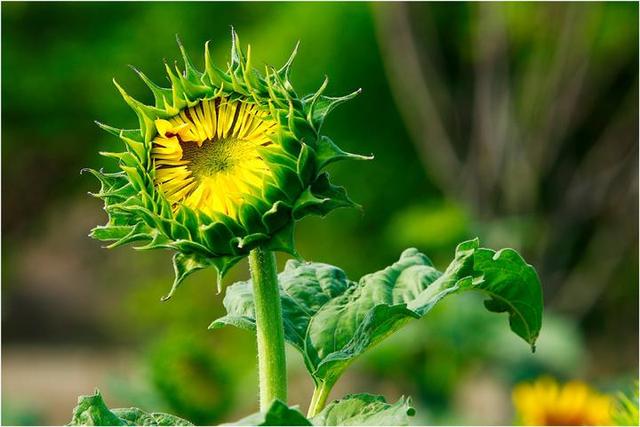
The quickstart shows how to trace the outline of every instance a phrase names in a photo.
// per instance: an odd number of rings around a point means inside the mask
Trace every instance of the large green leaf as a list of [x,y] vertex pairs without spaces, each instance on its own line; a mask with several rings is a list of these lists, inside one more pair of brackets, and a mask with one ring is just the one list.
[[[543,301],[539,280],[534,269],[524,261],[516,251],[507,248],[497,252],[480,246],[476,239],[461,243],[456,249],[454,260],[443,273],[435,269],[429,259],[415,249],[406,249],[398,261],[385,269],[362,277],[359,282],[349,281],[342,270],[331,265],[290,260],[279,277],[286,340],[303,354],[306,366],[317,384],[332,385],[354,359],[403,326],[408,320],[421,318],[441,299],[452,293],[470,290],[482,291],[490,298],[484,303],[489,310],[508,313],[511,329],[533,347],[540,330]],[[255,327],[251,281],[235,283],[227,289],[224,304],[228,314],[212,323],[211,328],[231,325],[251,330]]]
[[405,426],[409,424],[409,417],[414,415],[415,411],[411,404],[411,400],[403,397],[394,404],[388,404],[382,396],[378,396],[367,394],[346,395],[343,399],[330,402],[322,411],[310,419],[315,426],[347,426],[370,425]]
[[279,400],[274,400],[272,404],[266,413],[260,412],[253,414],[233,423],[226,425],[247,426],[310,426],[312,425],[306,417],[295,408],[289,408],[286,404]]
[[131,408],[109,409],[105,403],[99,391],[96,390],[95,394],[78,397],[78,404],[74,410],[71,422],[67,425],[78,426],[82,425],[89,426],[188,426],[194,425],[183,419],[173,415],[162,413],[149,413],[137,408]]
[[411,400],[403,397],[394,404],[388,404],[382,396],[376,396],[368,394],[346,395],[344,399],[331,401],[322,411],[309,420],[294,407],[289,407],[280,400],[275,400],[267,412],[259,412],[227,425],[252,426],[315,426],[390,425],[403,426],[408,424],[408,417],[414,415],[415,411],[411,404]]

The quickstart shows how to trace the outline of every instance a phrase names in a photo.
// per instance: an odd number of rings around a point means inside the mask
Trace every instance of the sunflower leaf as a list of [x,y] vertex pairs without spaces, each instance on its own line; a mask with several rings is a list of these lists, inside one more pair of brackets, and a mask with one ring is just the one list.
[[275,400],[270,407],[267,412],[259,412],[227,425],[246,426],[310,426],[312,425],[296,407],[288,407],[286,404],[279,400]]
[[103,399],[99,391],[97,389],[94,395],[79,396],[78,400],[78,404],[74,409],[72,419],[68,425],[73,426],[87,425],[102,426],[133,426],[137,425],[154,426],[189,426],[194,425],[183,419],[173,415],[162,413],[148,413],[138,408],[131,408],[109,409]]
[[[286,340],[302,353],[307,368],[316,383],[333,384],[353,360],[399,329],[410,320],[420,318],[430,311],[443,297],[456,292],[476,290],[486,293],[490,298],[486,304],[489,311],[508,312],[511,330],[533,346],[541,328],[542,300],[541,287],[535,270],[512,249],[504,249],[498,252],[480,247],[476,238],[458,245],[454,260],[444,272],[438,271],[427,257],[414,249],[405,250],[398,261],[383,270],[364,276],[357,283],[349,280],[340,268],[320,263],[305,263],[290,259],[279,278]],[[230,325],[250,330],[255,328],[251,281],[237,283],[229,287],[223,302],[228,314],[212,323],[210,329]]]
[[325,408],[310,420],[315,426],[347,426],[372,425],[405,426],[409,424],[409,416],[415,415],[415,410],[411,405],[411,399],[402,397],[394,404],[387,403],[384,397],[367,394],[355,394],[345,396],[343,399],[330,402]]

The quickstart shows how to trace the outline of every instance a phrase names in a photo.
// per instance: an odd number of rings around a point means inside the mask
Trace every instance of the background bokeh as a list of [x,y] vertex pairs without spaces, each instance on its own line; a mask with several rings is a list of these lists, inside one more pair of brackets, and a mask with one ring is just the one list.
[[[333,113],[324,131],[348,151],[375,155],[374,161],[334,166],[331,173],[364,208],[364,212],[345,210],[300,222],[296,235],[298,250],[307,259],[338,264],[354,279],[392,263],[406,246],[416,246],[443,268],[449,262],[457,242],[476,235],[488,247],[516,247],[538,270],[544,287],[546,316],[536,354],[509,332],[505,316],[486,313],[478,296],[453,297],[357,362],[335,388],[332,397],[363,391],[384,394],[389,401],[411,394],[419,411],[415,423],[502,424],[513,421],[510,391],[515,383],[546,373],[562,379],[580,378],[607,392],[629,388],[638,375],[638,7],[635,3],[328,4],[314,3],[2,3],[2,424],[59,424],[68,422],[77,396],[100,388],[110,406],[133,406],[176,413],[197,423],[228,422],[257,409],[255,346],[251,334],[236,329],[206,331],[209,322],[222,314],[221,296],[216,294],[212,270],[194,274],[170,302],[160,303],[172,280],[171,253],[104,249],[86,236],[90,228],[107,220],[99,201],[86,194],[98,185],[92,177],[78,174],[82,167],[113,167],[96,153],[114,147],[118,142],[92,124],[95,118],[118,127],[135,127],[138,123],[109,80],[114,77],[137,98],[151,102],[151,95],[126,65],[132,63],[158,82],[164,81],[162,59],[177,60],[176,32],[194,57],[200,58],[205,40],[212,40],[214,58],[223,65],[228,59],[231,24],[237,29],[242,43],[250,43],[257,64],[283,64],[298,39],[302,42],[291,77],[299,93],[314,91],[328,74],[331,94],[341,95],[362,86],[362,95]],[[306,407],[312,388],[300,356],[290,352],[291,402]],[[233,269],[225,283],[247,278],[246,263]]]

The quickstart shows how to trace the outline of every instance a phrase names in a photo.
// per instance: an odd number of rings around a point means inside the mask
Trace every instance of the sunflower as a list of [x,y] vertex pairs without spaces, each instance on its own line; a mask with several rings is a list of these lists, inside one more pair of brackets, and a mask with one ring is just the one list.
[[298,96],[289,80],[289,73],[298,46],[281,69],[266,66],[264,75],[251,67],[251,49],[242,50],[236,33],[232,30],[231,60],[224,71],[213,65],[209,52],[209,43],[205,44],[204,72],[196,68],[178,39],[178,43],[184,62],[184,67],[164,65],[171,87],[161,88],[139,70],[133,68],[154,95],[154,105],[147,105],[131,97],[118,83],[113,81],[126,102],[138,116],[138,129],[120,129],[100,123],[100,127],[118,137],[126,149],[122,152],[102,152],[104,156],[118,160],[118,169],[115,173],[87,169],[101,181],[101,190],[94,195],[104,200],[108,224],[92,229],[91,237],[112,242],[110,248],[133,242],[142,242],[136,249],[166,248],[175,251],[173,259],[176,276],[168,299],[187,275],[199,269],[213,267],[218,270],[218,289],[223,275],[254,248],[296,254],[293,238],[294,223],[309,214],[325,215],[336,208],[355,206],[343,188],[331,184],[328,173],[321,171],[328,165],[338,160],[371,158],[345,152],[321,131],[325,118],[335,107],[357,95],[359,90],[342,97],[324,96],[327,79],[316,92],[306,96]]
[[512,395],[518,419],[524,425],[546,425],[550,426],[561,425],[613,425],[611,413],[613,402],[611,397],[599,393],[581,381],[572,381],[560,386],[553,378],[543,377],[532,383],[522,383],[516,386]]

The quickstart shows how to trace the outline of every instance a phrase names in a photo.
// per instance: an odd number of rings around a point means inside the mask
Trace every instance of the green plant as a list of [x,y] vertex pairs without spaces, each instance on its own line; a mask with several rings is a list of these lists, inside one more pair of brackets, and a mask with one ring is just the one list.
[[[116,83],[125,100],[139,116],[140,129],[122,130],[99,124],[124,142],[126,152],[102,154],[118,159],[118,173],[91,171],[103,184],[97,196],[103,199],[110,222],[93,230],[92,237],[113,242],[110,247],[137,241],[146,243],[137,249],[173,249],[176,278],[165,300],[172,296],[186,275],[210,266],[218,270],[218,287],[226,271],[247,255],[252,279],[227,287],[224,303],[227,315],[211,323],[211,329],[229,325],[255,331],[258,350],[260,412],[237,422],[250,425],[314,425],[405,424],[414,412],[409,397],[389,405],[383,397],[366,394],[350,395],[338,401],[326,403],[333,386],[355,359],[409,322],[425,315],[442,299],[451,294],[475,290],[485,293],[487,310],[508,313],[511,330],[534,348],[541,325],[543,300],[537,272],[512,249],[496,251],[480,247],[477,239],[458,244],[452,263],[443,271],[437,270],[426,256],[414,249],[406,249],[395,264],[353,282],[339,267],[291,259],[282,273],[277,274],[274,251],[284,251],[298,258],[293,239],[294,223],[309,214],[325,215],[336,208],[354,206],[343,188],[332,185],[323,167],[342,159],[369,159],[344,152],[320,131],[325,117],[334,107],[359,93],[334,98],[323,95],[327,80],[316,93],[300,98],[287,79],[295,51],[282,69],[267,67],[264,78],[251,67],[250,47],[243,53],[234,32],[231,61],[225,72],[213,66],[206,47],[204,74],[195,68],[180,43],[185,70],[166,68],[172,88],[159,88],[142,73],[138,73],[154,94],[155,106],[147,106],[132,98]],[[99,395],[81,397],[72,424],[185,424],[184,420],[164,414],[148,414],[140,410],[109,410]],[[287,405],[286,341],[300,352],[316,387],[306,416]]]

